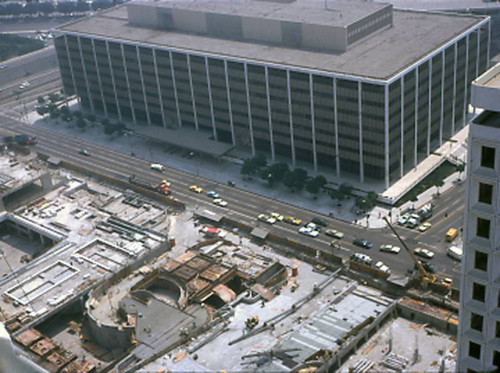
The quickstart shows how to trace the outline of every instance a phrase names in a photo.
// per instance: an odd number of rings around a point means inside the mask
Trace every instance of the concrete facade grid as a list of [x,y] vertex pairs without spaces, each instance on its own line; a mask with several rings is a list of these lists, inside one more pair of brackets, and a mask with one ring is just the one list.
[[[401,103],[390,99],[384,88],[391,82],[375,84],[356,77],[331,77],[315,71],[301,72],[286,66],[246,63],[243,68],[246,100],[232,98],[233,75],[228,66],[242,63],[221,56],[217,58],[197,53],[184,53],[163,48],[106,40],[110,77],[100,69],[98,49],[84,58],[79,48],[85,37],[78,36],[75,48],[72,35],[64,36],[67,56],[60,52],[62,43],[56,40],[64,87],[67,92],[72,92],[71,85],[75,81],[75,89],[84,107],[98,114],[103,97],[115,96],[114,104],[105,99],[105,112],[129,119],[129,115],[122,115],[123,103],[117,98],[123,94],[113,81],[120,74],[115,67],[116,58],[108,49],[113,45],[121,49],[124,78],[133,122],[165,126],[165,108],[175,106],[161,93],[169,89],[173,90],[178,123],[168,123],[201,129],[202,111],[208,113],[205,102],[207,97],[214,139],[251,147],[254,155],[257,150],[270,152],[272,160],[277,152],[292,159],[309,162],[315,171],[319,165],[326,166],[340,174],[345,172],[358,174],[361,182],[367,178],[381,180],[388,186],[414,167],[446,138],[463,126],[464,111],[469,95],[465,92],[456,102],[458,86],[466,86],[473,77],[468,74],[470,58],[477,60],[475,70],[482,72],[487,67],[481,64],[482,43],[469,43],[468,33],[455,43],[429,56],[412,69],[400,74]],[[207,92],[198,96],[194,77],[195,67],[191,63],[198,55],[205,60]],[[279,96],[269,83],[270,75],[274,79],[275,71],[286,71],[287,88]],[[97,69],[96,86],[103,87],[99,93],[91,90],[84,75],[89,71],[85,67],[93,59]],[[157,60],[164,51],[169,53],[172,79],[167,81],[161,64]],[[332,86],[332,102],[330,107],[315,102],[323,100],[321,79],[325,86]],[[285,133],[281,121],[286,109],[284,103],[288,101],[289,130]],[[392,152],[393,139],[401,139],[397,152]],[[90,38],[90,45],[95,45],[100,38]],[[394,116],[401,119],[401,129],[397,124]],[[435,83],[433,78],[441,76],[441,82]],[[474,53],[469,52],[470,47],[476,47]],[[145,62],[149,58],[155,59],[153,63]],[[328,137],[335,140],[329,143],[325,141]],[[240,128],[238,137],[234,128]],[[244,140],[247,133],[251,141]],[[447,97],[454,97],[450,104]],[[273,117],[279,117],[275,124]],[[431,63],[437,57],[437,63]]]

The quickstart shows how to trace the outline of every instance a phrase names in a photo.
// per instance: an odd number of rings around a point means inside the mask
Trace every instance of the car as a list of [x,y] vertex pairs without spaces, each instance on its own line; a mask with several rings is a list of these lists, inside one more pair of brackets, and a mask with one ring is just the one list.
[[0,65],[0,70],[6,69],[8,66],[6,65]]
[[432,259],[434,255],[435,254],[431,251],[425,248],[417,248],[414,250],[414,254],[422,257],[428,259]]
[[410,217],[407,222],[406,225],[408,228],[412,229],[418,226],[419,222],[418,219],[415,218],[410,216]]
[[228,180],[227,183],[228,186],[235,187],[235,182],[234,182],[230,180]]
[[307,228],[311,228],[309,229],[315,230],[319,232],[321,231],[321,227],[320,227],[316,224],[312,222],[309,223],[304,226]]
[[421,232],[424,232],[431,228],[432,224],[428,222],[426,222],[418,226],[418,230]]
[[162,184],[168,187],[171,187],[171,184],[168,180],[164,179],[161,181],[161,185]]
[[271,211],[270,216],[274,218],[278,221],[282,222],[284,218],[283,215],[280,214],[276,212],[272,212]]
[[195,193],[202,193],[203,191],[203,189],[202,188],[197,186],[198,185],[191,185],[189,188],[189,190]]
[[302,220],[291,216],[285,216],[283,220],[284,222],[295,225],[300,225],[302,222]]
[[360,247],[364,248],[369,249],[373,247],[373,244],[369,241],[365,239],[360,238],[356,238],[358,239],[353,240],[353,244]]
[[329,236],[339,239],[341,239],[345,236],[344,235],[343,233],[338,231],[334,229],[327,229],[325,232],[326,235]]
[[375,264],[375,268],[379,270],[388,274],[390,274],[390,268],[381,261],[379,261]]
[[385,252],[396,254],[397,254],[400,252],[401,248],[398,246],[396,246],[388,244],[385,244],[380,246],[380,251]]
[[218,193],[212,190],[207,192],[207,196],[211,198],[216,199],[220,197]]
[[319,217],[314,217],[311,221],[311,222],[316,224],[317,225],[325,227],[328,226],[328,222],[325,220]]
[[319,234],[320,233],[316,230],[306,226],[302,227],[297,231],[300,233],[310,237],[317,237]]
[[79,154],[87,156],[90,156],[91,155],[89,151],[85,149],[83,149],[83,148],[79,150]]
[[219,206],[222,207],[226,207],[228,203],[225,201],[219,198],[217,198],[213,200],[213,202],[214,204]]
[[353,262],[358,262],[371,266],[372,262],[372,258],[369,256],[365,254],[361,253],[355,253],[351,255],[350,260],[355,261]]
[[164,170],[164,166],[162,164],[156,163],[152,163],[150,166],[151,169],[159,172],[163,172]]
[[26,81],[22,83],[21,84],[19,87],[21,89],[23,89],[31,85],[30,84],[28,81]]
[[410,218],[410,215],[408,214],[404,214],[404,215],[400,217],[397,221],[398,224],[403,226],[407,223]]
[[262,214],[258,215],[258,220],[265,222],[269,224],[274,224],[276,221],[276,219],[269,216],[265,214]]
[[463,256],[463,250],[460,248],[456,246],[452,246],[447,249],[447,255],[454,259],[458,261],[461,261]]

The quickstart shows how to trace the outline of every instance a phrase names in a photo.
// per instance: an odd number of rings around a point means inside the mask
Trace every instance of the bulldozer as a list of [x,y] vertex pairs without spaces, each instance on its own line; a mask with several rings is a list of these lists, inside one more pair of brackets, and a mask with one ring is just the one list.
[[430,290],[435,291],[439,293],[446,293],[451,290],[452,282],[450,279],[442,279],[438,278],[435,274],[430,273],[424,269],[421,263],[407,246],[400,236],[394,228],[390,223],[386,217],[382,217],[401,244],[408,253],[415,264],[418,273],[416,278],[414,277],[410,282],[410,286],[414,286],[422,290]]

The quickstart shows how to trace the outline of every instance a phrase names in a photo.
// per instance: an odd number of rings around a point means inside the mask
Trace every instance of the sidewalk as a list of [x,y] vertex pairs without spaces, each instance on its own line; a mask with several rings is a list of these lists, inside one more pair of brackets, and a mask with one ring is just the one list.
[[[391,213],[393,222],[399,218],[400,212],[412,207],[418,207],[427,203],[433,199],[437,191],[434,187],[422,193],[416,202],[409,202],[398,208],[383,207],[377,206],[365,216],[358,216],[350,211],[354,203],[353,198],[341,201],[340,206],[324,192],[319,194],[316,199],[306,191],[296,193],[290,192],[287,188],[280,184],[271,188],[263,181],[256,177],[249,181],[243,179],[240,173],[241,160],[224,157],[224,161],[201,156],[189,157],[189,151],[171,146],[166,146],[134,136],[116,136],[110,137],[104,134],[100,125],[93,127],[87,127],[83,132],[74,125],[70,128],[62,121],[58,124],[49,118],[41,119],[36,112],[28,114],[27,122],[66,135],[128,154],[153,162],[158,162],[183,171],[225,184],[230,180],[234,182],[237,188],[246,190],[339,219],[363,227],[372,229],[385,227],[386,223],[382,219]],[[440,188],[441,194],[453,187],[459,176],[457,172],[445,180],[445,185]],[[461,145],[451,146],[453,156],[463,159],[466,154],[466,149]],[[324,174],[328,179],[330,175]]]

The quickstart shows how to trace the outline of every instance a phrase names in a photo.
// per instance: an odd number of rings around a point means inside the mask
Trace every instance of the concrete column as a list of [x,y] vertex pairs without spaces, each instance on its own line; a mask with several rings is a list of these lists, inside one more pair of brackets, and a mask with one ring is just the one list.
[[360,182],[364,184],[364,173],[363,152],[363,144],[362,117],[362,85],[361,81],[358,81],[358,118],[359,140],[359,152]]
[[452,129],[451,133],[452,137],[455,132],[455,115],[456,97],[457,81],[456,83],[457,75],[457,43],[455,43],[454,46],[454,67],[453,94],[452,101],[453,105],[452,110]]
[[228,73],[227,60],[224,60],[224,64],[225,78],[227,92],[228,106],[231,133],[232,137],[232,142],[233,146],[236,146],[236,139],[235,135],[233,119],[231,101],[231,97],[230,90]]
[[85,62],[83,56],[81,44],[81,38],[78,36],[77,38],[81,63],[85,82],[86,89],[92,114],[93,113],[95,113],[94,105],[93,102],[89,87],[89,82],[86,71],[86,67]]
[[140,47],[136,46],[136,53],[138,62],[138,66],[141,83],[143,93],[143,97],[145,108],[146,113],[147,123],[150,127],[151,123],[149,112],[149,108],[148,106],[146,93],[144,80],[142,67],[140,53],[139,48]]
[[274,162],[275,158],[274,144],[273,137],[273,129],[272,124],[271,105],[270,98],[269,85],[268,72],[268,68],[269,67],[265,66],[265,78],[266,96],[268,113],[269,135],[270,135],[271,157],[271,158]]
[[64,37],[66,52],[70,69],[72,80],[72,82],[75,94],[76,95],[78,100],[80,100],[79,94],[78,93],[76,84],[75,79],[74,72],[71,59],[71,54],[70,56],[68,44],[67,37],[65,34]]
[[175,79],[175,74],[173,60],[173,55],[171,51],[169,51],[169,58],[171,70],[171,74],[173,89],[177,115],[178,121],[178,127],[182,127],[182,123],[180,113],[178,98],[178,96]]
[[431,111],[432,105],[431,95],[432,89],[432,71],[433,67],[432,58],[429,58],[428,77],[428,119],[427,140],[427,148],[426,155],[429,156],[430,154],[431,131],[431,121],[432,109]]
[[108,60],[110,71],[111,79],[115,98],[115,102],[117,106],[118,115],[120,120],[122,120],[122,116],[120,107],[118,99],[117,91],[115,81],[113,69],[111,61],[111,58],[108,41],[105,41],[106,49],[108,56]]
[[214,113],[212,97],[211,89],[210,76],[209,70],[208,59],[209,58],[205,57],[205,63],[206,73],[208,88],[208,94],[210,109],[212,125],[214,139],[217,140],[217,134],[216,130]]
[[42,244],[43,246],[45,243],[45,237],[41,234],[39,234],[40,241]]
[[480,48],[480,43],[481,27],[478,27],[477,30],[477,44],[476,63],[476,71],[475,76],[477,77],[479,76],[479,72]]
[[443,50],[442,53],[442,66],[441,87],[441,100],[440,115],[440,119],[439,140],[439,145],[442,146],[443,142],[443,136],[444,114],[444,95],[445,73],[445,50]]
[[469,38],[470,34],[466,34],[466,46],[465,67],[465,71],[464,75],[465,75],[464,90],[464,94],[463,115],[463,125],[465,126],[467,123],[467,107],[468,101],[467,103],[468,85],[468,71],[469,65],[468,61],[469,57]]
[[[194,87],[193,88],[192,74],[190,60],[190,56],[191,55],[187,54],[187,64],[189,81],[190,87],[191,99],[192,103],[195,126],[196,130],[199,130],[199,126],[198,122],[197,115],[195,100]],[[212,121],[213,123],[213,119],[212,117]]]
[[417,142],[418,144],[418,106],[419,102],[418,98],[419,88],[419,75],[418,66],[416,66],[415,69],[415,92],[414,109],[415,107],[414,116],[414,165],[412,166],[416,167],[418,163]]
[[338,108],[337,99],[337,78],[333,78],[333,93],[334,115],[334,122],[335,144],[335,155],[336,171],[336,175],[338,179],[340,176],[340,169],[339,146],[338,123],[338,113],[337,106]]
[[245,84],[247,101],[248,113],[249,127],[250,137],[252,156],[255,156],[255,148],[253,130],[252,122],[251,107],[249,89],[248,76],[248,72],[247,63],[244,63],[244,68]]
[[290,134],[291,148],[292,162],[292,166],[295,167],[296,163],[296,158],[294,140],[293,118],[292,109],[291,89],[290,78],[290,70],[286,70],[287,84],[287,88],[288,104],[289,116]]
[[153,47],[152,50],[153,60],[155,72],[155,77],[157,85],[158,93],[159,100],[160,104],[162,119],[163,127],[165,128],[167,127],[166,122],[164,109],[163,100],[162,96],[160,83],[158,70],[157,63],[156,51]]
[[312,135],[313,157],[313,167],[315,172],[317,172],[317,157],[316,140],[315,127],[314,106],[313,81],[313,77],[312,74],[309,74],[309,78],[310,100],[311,119],[312,131]]
[[[91,38],[91,42],[93,54],[95,65],[98,81],[100,91],[101,99],[102,100],[105,117],[109,116],[108,115],[107,109],[104,97],[102,85],[101,74],[99,69],[99,65],[97,61],[97,56],[95,48],[95,40]],[[118,102],[116,102],[117,108],[120,114]],[[122,119],[120,115],[120,117],[120,122]]]
[[389,132],[389,84],[385,84],[384,89],[384,147],[385,149],[384,154],[385,160],[384,164],[385,172],[385,189],[389,189],[390,177],[390,155]]
[[401,76],[400,84],[401,90],[401,109],[400,107],[401,115],[401,135],[400,154],[400,177],[404,177],[404,91],[405,93],[404,86],[404,76]]
[[486,70],[488,70],[490,66],[490,54],[491,36],[491,19],[489,23],[488,21],[488,33],[487,50],[487,55],[486,62],[487,60]]
[[121,51],[124,69],[125,75],[126,84],[128,91],[129,95],[129,99],[130,105],[133,121],[134,124],[137,124],[134,107],[133,104],[132,93],[129,81],[127,63],[126,65],[126,60],[124,52],[124,45],[120,44]]

